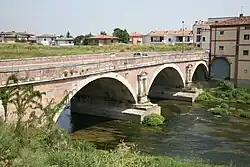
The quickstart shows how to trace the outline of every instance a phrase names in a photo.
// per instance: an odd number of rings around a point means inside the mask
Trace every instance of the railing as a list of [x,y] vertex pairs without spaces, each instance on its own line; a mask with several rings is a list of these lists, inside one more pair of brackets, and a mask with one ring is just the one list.
[[101,73],[117,71],[122,70],[126,70],[134,68],[140,68],[155,65],[170,63],[175,63],[180,62],[191,61],[204,60],[209,58],[202,52],[193,52],[195,53],[175,54],[166,54],[153,56],[143,57],[132,57],[126,59],[122,58],[114,60],[104,60],[96,62],[90,62],[84,63],[84,62],[64,64],[55,64],[51,66],[47,67],[43,65],[38,65],[31,67],[16,67],[5,69],[0,69],[0,77],[2,85],[3,85],[8,76],[16,72],[20,79],[20,84],[26,84],[35,82],[39,82],[57,80],[68,78],[83,76],[96,74]]

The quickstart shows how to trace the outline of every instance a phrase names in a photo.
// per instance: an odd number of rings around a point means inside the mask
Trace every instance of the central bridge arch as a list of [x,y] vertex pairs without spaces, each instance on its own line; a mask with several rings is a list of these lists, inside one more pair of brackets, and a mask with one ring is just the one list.
[[185,78],[183,74],[178,66],[174,64],[165,64],[156,69],[150,82],[149,83],[148,90],[148,94],[149,98],[152,97],[159,97],[162,96],[158,94],[164,94],[165,91],[173,90],[183,88],[185,87]]
[[[113,117],[108,114],[109,109],[117,111],[122,112],[122,109],[126,109],[131,107],[137,100],[136,95],[132,87],[125,78],[120,75],[116,73],[109,73],[105,74],[98,75],[90,76],[82,80],[76,81],[75,85],[72,85],[72,92],[69,96],[70,102],[70,108],[71,112],[76,113],[81,113],[91,115]],[[57,121],[61,113],[58,113],[54,119],[56,121]]]

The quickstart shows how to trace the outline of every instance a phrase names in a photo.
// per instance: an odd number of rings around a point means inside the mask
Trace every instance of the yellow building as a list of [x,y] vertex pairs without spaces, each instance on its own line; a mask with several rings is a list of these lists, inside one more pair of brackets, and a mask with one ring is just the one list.
[[209,57],[210,65],[210,76],[216,78],[230,79],[234,82],[236,86],[250,87],[250,16],[244,16],[241,13],[240,16],[235,18],[224,21],[214,23],[210,27],[210,59]]
[[99,45],[97,46],[109,45],[114,44],[119,42],[119,38],[113,36],[107,35],[97,35],[93,37],[90,37],[90,45]]

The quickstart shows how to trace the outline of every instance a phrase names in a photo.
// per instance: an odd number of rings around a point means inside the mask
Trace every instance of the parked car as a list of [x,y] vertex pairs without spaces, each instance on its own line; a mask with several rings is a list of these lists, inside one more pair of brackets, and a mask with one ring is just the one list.
[[134,57],[144,57],[148,56],[147,53],[137,52],[138,53],[134,53]]

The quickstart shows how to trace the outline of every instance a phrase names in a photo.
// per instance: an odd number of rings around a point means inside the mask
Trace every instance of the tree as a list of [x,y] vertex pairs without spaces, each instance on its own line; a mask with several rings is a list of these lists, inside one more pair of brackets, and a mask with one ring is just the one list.
[[81,35],[76,37],[74,40],[74,44],[77,45],[89,45],[90,41],[90,39],[89,38],[93,36],[90,32],[89,34],[85,35]]
[[106,35],[108,34],[104,31],[102,31],[101,30],[100,35]]
[[41,102],[43,94],[45,94],[38,91],[34,90],[34,87],[31,85],[18,86],[20,85],[16,86],[15,85],[15,89],[13,92],[13,96],[10,100],[9,98],[9,103],[15,104],[14,105],[16,110],[15,112],[17,115],[17,124],[21,124],[20,123],[22,120],[28,109],[32,109],[36,110],[39,109],[43,109]]
[[113,31],[113,36],[118,37],[119,38],[121,42],[125,43],[129,43],[129,35],[126,29],[123,30],[119,28],[115,28]]
[[72,38],[72,37],[69,31],[66,33],[66,38]]
[[18,83],[18,79],[15,74],[11,74],[13,75],[9,76],[4,87],[0,89],[0,100],[2,100],[2,104],[4,109],[4,116],[5,120],[4,121],[6,122],[8,118],[8,107],[9,101],[13,98],[15,94],[14,93],[16,88],[15,87],[11,87],[8,85],[14,83],[14,84]]

